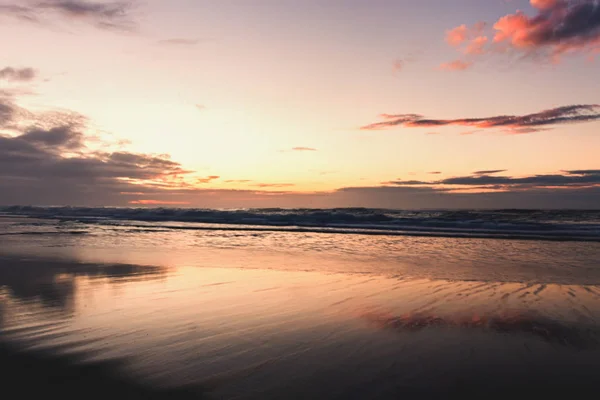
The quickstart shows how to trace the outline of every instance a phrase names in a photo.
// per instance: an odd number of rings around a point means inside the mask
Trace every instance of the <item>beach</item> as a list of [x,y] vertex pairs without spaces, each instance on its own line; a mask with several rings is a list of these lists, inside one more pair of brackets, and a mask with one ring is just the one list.
[[166,229],[155,224],[145,227],[4,216],[0,221],[4,234],[0,241],[0,331],[2,367],[12,383],[27,390],[88,395],[106,393],[89,389],[126,393],[132,398],[276,399],[281,398],[368,399],[498,395],[579,395],[598,388],[597,371],[600,366],[600,246],[597,242],[347,234],[314,232]]

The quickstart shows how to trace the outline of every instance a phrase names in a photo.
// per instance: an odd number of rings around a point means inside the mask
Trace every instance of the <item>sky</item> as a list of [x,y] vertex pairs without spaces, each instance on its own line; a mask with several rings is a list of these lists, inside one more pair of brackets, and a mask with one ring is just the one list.
[[0,35],[5,38],[0,55],[0,204],[104,206],[258,207],[501,208],[597,208],[600,203],[600,83],[600,2],[596,0],[175,0],[104,1],[98,0],[0,0]]

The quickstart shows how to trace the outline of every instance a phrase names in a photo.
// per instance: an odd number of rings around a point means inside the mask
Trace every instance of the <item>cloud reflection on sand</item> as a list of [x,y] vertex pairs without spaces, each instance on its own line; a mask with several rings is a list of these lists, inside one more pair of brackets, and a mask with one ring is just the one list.
[[529,314],[517,312],[507,312],[497,315],[452,316],[446,317],[434,315],[420,314],[413,315],[409,314],[396,317],[387,315],[370,313],[363,316],[367,321],[371,322],[380,328],[400,332],[416,332],[429,328],[456,328],[480,330],[503,334],[520,334],[531,335],[544,341],[564,346],[570,346],[580,349],[588,349],[597,347],[600,332],[597,328],[583,327],[564,323],[531,313]]

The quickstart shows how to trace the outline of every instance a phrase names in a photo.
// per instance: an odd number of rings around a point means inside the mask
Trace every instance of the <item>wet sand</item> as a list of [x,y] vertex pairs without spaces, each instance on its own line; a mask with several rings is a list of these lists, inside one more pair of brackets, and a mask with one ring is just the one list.
[[2,255],[0,259],[0,364],[8,386],[21,387],[24,393],[107,396],[121,392],[131,398],[232,398],[246,399],[289,398],[390,399],[408,395],[434,397],[504,394],[509,395],[574,395],[597,389],[600,363],[600,287],[595,285],[392,277],[369,274],[353,274],[230,268],[169,267],[90,263]]

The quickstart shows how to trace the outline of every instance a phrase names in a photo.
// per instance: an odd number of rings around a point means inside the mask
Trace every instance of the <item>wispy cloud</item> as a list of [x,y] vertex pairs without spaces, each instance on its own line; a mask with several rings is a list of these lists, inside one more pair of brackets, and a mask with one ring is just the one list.
[[308,151],[313,152],[318,150],[316,148],[308,147],[295,147],[291,149],[293,150],[291,151],[301,151],[299,152]]
[[485,129],[501,129],[507,133],[518,134],[537,132],[553,125],[596,121],[600,120],[600,105],[592,104],[590,105],[572,105],[554,108],[535,113],[523,115],[505,115],[480,118],[440,119],[432,119],[416,114],[383,114],[384,121],[371,124],[362,127],[363,130],[372,130],[389,128],[398,126],[410,128],[425,128],[445,126],[464,126]]
[[251,186],[262,188],[281,188],[297,186],[295,184],[291,183],[258,183]]
[[392,63],[392,66],[393,72],[398,73],[402,71],[403,70],[406,63],[406,61],[405,60],[397,59]]
[[30,81],[36,78],[37,74],[36,70],[32,68],[22,68],[6,67],[0,70],[0,80],[4,80],[18,82],[23,82]]
[[200,178],[196,179],[196,183],[201,184],[209,183],[215,180],[221,179],[220,178],[220,176],[212,175],[214,176],[203,177],[205,178]]
[[464,71],[472,67],[473,63],[469,61],[459,60],[454,60],[454,61],[443,63],[440,65],[439,69],[449,71]]
[[74,20],[88,23],[98,28],[102,29],[124,31],[131,31],[135,29],[136,24],[131,15],[132,3],[123,1],[107,2],[80,0],[49,0],[45,1],[30,1],[25,4],[6,4],[0,5],[0,15],[4,15],[26,21],[45,24],[50,21],[48,15],[58,18],[69,20]]
[[508,171],[504,169],[500,169],[502,170],[484,170],[476,171],[472,174],[477,175],[488,175],[500,173]]
[[244,179],[239,179],[235,180],[229,180],[223,181],[226,183],[248,183],[252,182],[252,180]]
[[160,40],[158,43],[162,45],[172,46],[189,47],[197,45],[200,41],[197,39],[175,38],[172,38],[170,39]]

